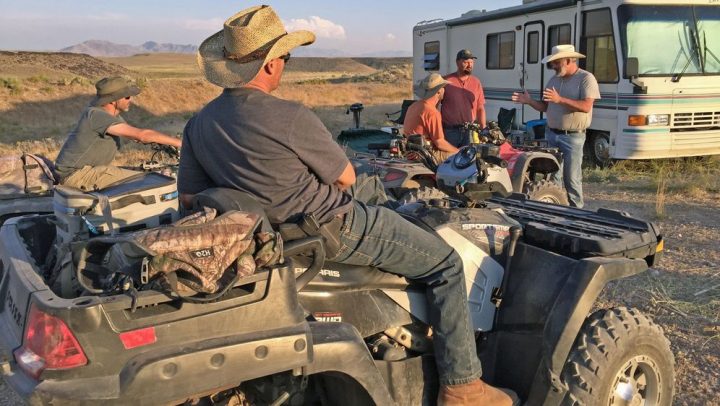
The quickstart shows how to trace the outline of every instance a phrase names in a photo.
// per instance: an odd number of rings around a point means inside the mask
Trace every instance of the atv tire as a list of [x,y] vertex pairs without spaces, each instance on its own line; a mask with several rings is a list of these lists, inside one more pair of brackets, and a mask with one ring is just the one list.
[[548,180],[541,180],[526,183],[524,187],[523,193],[527,194],[530,200],[552,203],[562,205],[569,205],[567,194],[563,188],[556,183]]
[[575,406],[586,405],[639,405],[670,406],[672,401],[674,386],[674,360],[668,341],[661,328],[636,309],[621,307],[617,308],[599,310],[587,318],[574,344],[562,373],[562,380],[568,387],[568,392],[562,404]]

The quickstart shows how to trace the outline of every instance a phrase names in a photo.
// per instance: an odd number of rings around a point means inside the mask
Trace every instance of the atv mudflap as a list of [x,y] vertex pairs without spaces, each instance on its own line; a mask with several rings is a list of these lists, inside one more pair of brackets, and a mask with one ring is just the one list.
[[643,258],[649,266],[656,265],[661,258],[663,246],[662,234],[654,223],[634,218],[624,212],[602,208],[594,211],[530,200],[524,194],[514,194],[507,198],[494,197],[489,200],[489,207],[501,207],[507,215],[521,223],[523,227],[523,240],[527,243],[573,258],[584,258],[597,256],[606,257]]
[[508,286],[498,312],[494,331],[489,333],[478,345],[484,373],[483,378],[496,386],[512,388],[529,405],[560,405],[568,389],[560,377],[571,349],[585,319],[589,314],[597,298],[608,282],[638,274],[648,269],[646,262],[641,259],[595,257],[576,260],[521,242],[517,246],[509,274]]

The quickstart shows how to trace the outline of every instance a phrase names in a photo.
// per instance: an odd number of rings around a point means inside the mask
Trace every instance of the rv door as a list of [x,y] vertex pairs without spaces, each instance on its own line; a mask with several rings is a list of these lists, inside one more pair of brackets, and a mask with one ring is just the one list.
[[[524,35],[524,45],[521,86],[535,99],[541,99],[543,83],[543,74],[544,70],[541,62],[542,56],[543,32],[543,24],[538,22],[525,24]],[[526,123],[527,121],[541,118],[542,114],[528,105],[522,105],[522,122]]]

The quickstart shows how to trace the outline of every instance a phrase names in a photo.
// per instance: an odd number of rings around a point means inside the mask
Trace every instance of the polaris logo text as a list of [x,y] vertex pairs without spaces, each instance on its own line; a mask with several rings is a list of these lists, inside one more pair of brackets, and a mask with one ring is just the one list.
[[477,230],[493,230],[509,232],[510,230],[510,226],[493,224],[475,224],[471,223],[469,224],[462,224],[460,228],[464,231]]
[[202,249],[194,251],[191,251],[191,254],[194,258],[199,259],[207,258],[215,256],[214,255],[214,253],[213,248],[205,248],[207,249]]
[[318,273],[323,276],[336,278],[340,278],[340,273],[339,271],[323,269]]

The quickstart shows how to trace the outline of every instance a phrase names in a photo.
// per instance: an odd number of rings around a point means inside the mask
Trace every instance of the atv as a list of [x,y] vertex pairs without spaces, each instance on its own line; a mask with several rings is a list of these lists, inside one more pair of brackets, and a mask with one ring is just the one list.
[[[401,136],[396,126],[389,131],[369,129],[360,126],[360,114],[364,108],[359,102],[348,107],[346,113],[352,113],[355,127],[344,131],[337,137],[337,142],[349,149],[350,158],[357,173],[367,173],[379,176],[382,180],[389,195],[399,200],[405,200],[407,192],[415,189],[436,187],[438,178],[448,177],[464,183],[469,177],[477,181],[477,174],[466,173],[466,168],[475,168],[468,165],[457,165],[464,159],[458,156],[475,156],[475,150],[464,148],[459,154],[437,163],[430,152],[431,144],[420,135]],[[497,122],[490,121],[487,128],[481,128],[477,123],[467,123],[463,125],[465,132],[469,134],[471,144],[493,144],[499,146],[499,155],[502,161],[497,161],[497,167],[504,170],[492,171],[492,177],[486,181],[497,181],[509,192],[525,193],[533,200],[568,205],[567,194],[562,187],[549,178],[560,169],[560,154],[557,149],[530,145],[513,145],[505,139],[505,135]],[[406,100],[400,113],[402,118],[409,104]],[[464,175],[463,179],[454,179]]]
[[[277,227],[284,239],[284,261],[257,270],[254,274],[237,280],[224,296],[211,303],[197,303],[160,289],[139,287],[134,295],[91,293],[78,288],[71,278],[79,272],[76,254],[95,236],[113,228],[120,233],[164,223],[173,193],[162,176],[154,173],[105,191],[105,197],[56,192],[55,213],[10,218],[0,229],[0,332],[1,370],[8,385],[31,404],[102,404],[363,405],[433,405],[438,391],[425,292],[406,279],[372,268],[331,263],[325,259],[326,237],[312,217]],[[595,300],[608,282],[641,273],[661,259],[663,240],[655,225],[620,212],[602,209],[596,212],[528,200],[520,194],[502,198],[492,194],[494,182],[447,188],[450,198],[411,203],[397,209],[407,220],[447,241],[461,256],[465,271],[469,308],[477,340],[477,352],[483,364],[483,379],[494,385],[513,389],[527,405],[564,405],[671,404],[674,384],[674,360],[663,331],[639,310],[621,307],[592,311]],[[222,211],[241,210],[264,216],[262,208],[242,192],[212,189],[198,195],[197,204]],[[61,261],[49,254],[59,233],[71,244],[70,254]],[[114,213],[109,216],[93,207],[95,199],[106,200]],[[117,216],[134,215],[143,210],[149,220],[118,221]],[[477,155],[473,162],[479,172],[489,156]],[[59,269],[66,275],[59,280],[52,270]],[[270,230],[266,218],[258,227]]]

